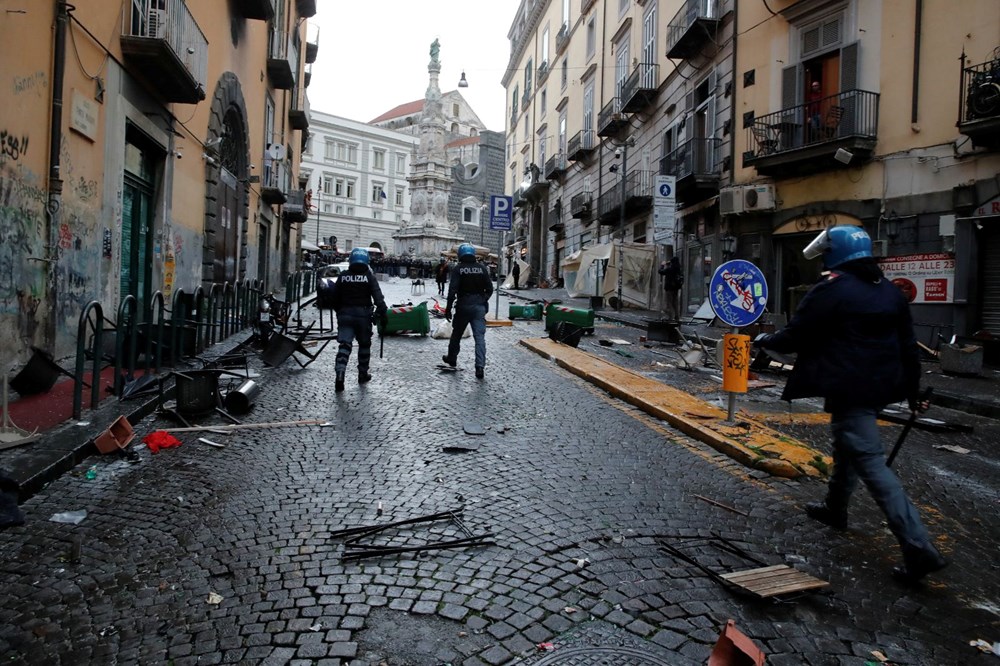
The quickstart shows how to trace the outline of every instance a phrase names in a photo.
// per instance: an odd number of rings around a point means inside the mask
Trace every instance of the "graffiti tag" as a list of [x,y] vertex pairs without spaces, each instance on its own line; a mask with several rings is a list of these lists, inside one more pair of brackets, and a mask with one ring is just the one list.
[[47,85],[47,74],[43,71],[38,71],[25,77],[15,76],[13,80],[13,89],[15,94],[21,94],[33,90],[39,90]]
[[25,135],[18,136],[6,130],[0,130],[0,157],[17,161],[22,155],[26,153],[28,148],[29,138]]

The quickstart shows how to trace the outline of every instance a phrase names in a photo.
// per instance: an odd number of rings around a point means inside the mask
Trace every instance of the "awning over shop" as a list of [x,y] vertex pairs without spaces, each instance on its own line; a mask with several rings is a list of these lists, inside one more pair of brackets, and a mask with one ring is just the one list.
[[319,251],[320,247],[314,243],[302,237],[301,244],[301,248],[308,251],[312,252]]

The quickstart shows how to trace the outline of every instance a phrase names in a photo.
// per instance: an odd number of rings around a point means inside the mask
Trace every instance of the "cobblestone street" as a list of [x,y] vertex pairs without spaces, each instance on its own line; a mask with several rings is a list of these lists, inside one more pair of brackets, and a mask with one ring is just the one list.
[[[580,380],[517,344],[522,337],[543,335],[539,322],[515,322],[513,327],[489,328],[486,378],[474,378],[472,337],[463,340],[458,372],[444,374],[435,368],[448,342],[427,337],[387,337],[382,358],[373,342],[372,383],[357,385],[355,348],[344,393],[333,392],[334,342],[305,370],[290,361],[273,370],[252,359],[263,387],[247,423],[321,418],[333,425],[233,431],[229,434],[177,433],[184,445],[154,455],[139,441],[146,433],[175,424],[153,415],[136,426],[138,465],[116,457],[92,457],[24,503],[27,525],[0,533],[0,655],[10,664],[216,664],[220,663],[398,665],[534,663],[548,654],[538,648],[618,647],[618,664],[704,664],[727,618],[757,642],[772,665],[864,664],[878,649],[894,664],[988,664],[997,659],[968,647],[974,638],[996,641],[1000,598],[995,537],[998,511],[995,483],[966,495],[959,484],[942,486],[922,461],[902,460],[898,471],[953,565],[918,589],[901,588],[887,576],[899,550],[866,492],[859,490],[849,532],[837,533],[804,517],[802,503],[822,497],[822,482],[779,479],[747,468]],[[490,545],[344,561],[339,529],[411,519],[457,509],[473,534],[493,533]],[[665,552],[661,546],[692,541],[691,556],[712,568],[733,567],[737,560],[690,537],[714,536],[732,541],[765,564],[786,564],[831,582],[829,590],[775,603],[734,595],[703,571]],[[452,520],[408,526],[373,541],[416,546],[428,539],[467,537]],[[408,281],[382,283],[389,304],[411,299]],[[89,514],[78,526],[49,522],[51,514],[82,509]],[[996,471],[995,449],[977,446],[975,465]],[[994,421],[979,419],[977,432],[997,433]],[[484,426],[483,436],[464,434],[472,422]],[[445,448],[478,443],[477,451],[453,452]],[[198,441],[201,436],[226,446],[217,449]]]

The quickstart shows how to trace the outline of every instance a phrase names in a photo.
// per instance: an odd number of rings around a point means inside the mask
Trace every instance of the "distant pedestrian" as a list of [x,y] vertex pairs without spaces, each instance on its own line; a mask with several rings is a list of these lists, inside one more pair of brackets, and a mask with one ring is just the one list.
[[335,390],[339,392],[344,390],[346,370],[355,337],[358,342],[358,383],[363,384],[373,379],[369,372],[371,351],[373,315],[377,321],[386,318],[387,308],[377,279],[369,265],[369,255],[366,249],[356,248],[350,254],[348,270],[338,276],[332,299],[338,322],[338,338],[339,346],[335,362]]
[[[494,293],[488,270],[484,264],[476,261],[475,250],[471,244],[463,243],[458,248],[458,263],[451,271],[445,315],[448,321],[453,322],[453,326],[447,354],[443,356],[444,363],[452,367],[456,366],[462,337],[467,326],[471,326],[475,344],[475,373],[477,378],[483,379],[486,361],[485,322],[490,297]],[[456,306],[454,320],[452,316],[452,305]]]
[[899,289],[883,275],[872,255],[872,241],[865,230],[856,226],[836,226],[823,231],[803,252],[807,259],[822,257],[829,274],[804,296],[787,327],[776,333],[759,335],[755,342],[761,348],[799,355],[781,396],[787,400],[815,396],[825,398],[824,410],[831,413],[834,467],[824,502],[806,505],[806,515],[837,529],[847,528],[849,499],[860,478],[883,512],[902,549],[903,565],[892,569],[895,579],[911,584],[948,564],[935,547],[894,471],[887,467],[876,421],[877,414],[887,404],[906,399],[912,412],[923,411],[929,406],[919,400],[920,364],[909,305]]
[[438,296],[445,296],[445,286],[448,278],[449,266],[446,259],[442,257],[436,269],[436,278],[438,289]]
[[513,289],[517,290],[519,289],[520,267],[517,258],[514,258],[513,262],[512,271],[513,285]]
[[678,297],[684,280],[679,260],[677,256],[673,256],[669,261],[662,264],[658,272],[663,278],[663,285],[665,293],[665,315],[668,320],[676,321],[679,317]]

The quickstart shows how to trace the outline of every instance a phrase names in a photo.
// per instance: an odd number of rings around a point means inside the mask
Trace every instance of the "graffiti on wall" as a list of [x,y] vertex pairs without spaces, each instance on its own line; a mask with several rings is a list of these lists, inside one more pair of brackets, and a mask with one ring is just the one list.
[[0,163],[9,160],[16,162],[27,153],[29,145],[29,139],[27,135],[18,133],[0,128]]
[[48,86],[48,77],[46,72],[40,70],[31,74],[24,76],[14,76],[13,81],[12,90],[14,95],[22,95],[28,93],[33,93],[38,96],[44,96],[46,90]]
[[80,314],[90,300],[99,299],[97,277],[99,270],[100,253],[95,251],[101,236],[98,224],[100,218],[98,211],[74,201],[64,201],[62,217],[58,230],[59,259],[56,269],[56,319],[58,327],[57,336],[63,339],[75,338]]

